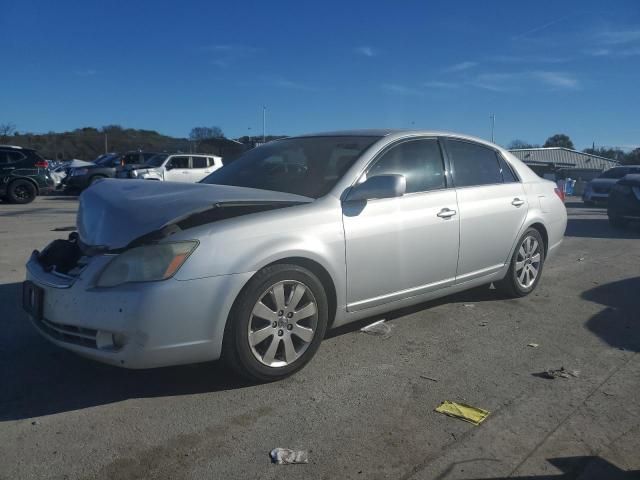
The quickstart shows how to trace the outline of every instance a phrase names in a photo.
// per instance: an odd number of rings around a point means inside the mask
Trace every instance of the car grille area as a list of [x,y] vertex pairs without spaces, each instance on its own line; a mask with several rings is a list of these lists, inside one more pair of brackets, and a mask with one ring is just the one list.
[[115,352],[121,349],[124,344],[124,338],[120,335],[109,332],[71,325],[53,322],[44,318],[34,320],[37,325],[45,334],[54,339],[62,342],[98,350]]

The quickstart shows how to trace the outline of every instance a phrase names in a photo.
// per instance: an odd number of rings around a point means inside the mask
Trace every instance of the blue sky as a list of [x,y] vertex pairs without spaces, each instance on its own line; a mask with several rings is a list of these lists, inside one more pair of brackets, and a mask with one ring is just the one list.
[[117,123],[128,127],[154,129],[170,135],[185,136],[193,126],[219,125],[228,136],[262,134],[262,105],[267,105],[267,134],[292,134],[333,129],[379,127],[447,129],[486,137],[490,135],[489,114],[496,113],[496,142],[504,144],[516,138],[539,144],[554,132],[567,132],[580,149],[595,144],[628,147],[640,145],[640,1],[600,1],[481,1],[323,1],[319,2],[251,1],[58,1],[0,0],[0,41],[3,67],[0,76],[0,123],[13,122],[20,131],[46,132]]

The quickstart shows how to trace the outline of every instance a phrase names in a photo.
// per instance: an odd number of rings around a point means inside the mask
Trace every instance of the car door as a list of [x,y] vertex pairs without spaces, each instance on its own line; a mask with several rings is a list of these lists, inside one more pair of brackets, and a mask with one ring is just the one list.
[[359,181],[364,181],[368,177],[385,174],[400,174],[405,176],[407,183],[407,191],[402,197],[343,203],[343,221],[346,249],[348,311],[356,311],[423,293],[454,283],[458,254],[459,221],[457,214],[456,194],[454,188],[449,188],[439,142],[434,137],[402,141],[384,150],[371,165]]
[[458,199],[460,226],[460,251],[456,279],[457,284],[468,280],[490,274],[500,269],[508,260],[517,236],[524,222],[528,208],[527,199],[522,185],[511,168],[498,151],[481,144],[464,140],[447,139],[445,143]]
[[169,159],[165,165],[164,181],[183,182],[190,182],[190,168],[189,170],[190,163],[189,156],[174,156]]
[[198,182],[208,175],[211,171],[208,167],[208,158],[204,156],[192,156],[191,158],[190,181],[194,182]]

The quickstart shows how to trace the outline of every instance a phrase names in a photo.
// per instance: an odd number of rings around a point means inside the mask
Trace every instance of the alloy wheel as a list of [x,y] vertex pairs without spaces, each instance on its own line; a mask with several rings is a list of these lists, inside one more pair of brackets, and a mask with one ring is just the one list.
[[527,236],[520,245],[516,259],[515,268],[516,279],[520,287],[524,289],[530,288],[534,283],[538,277],[541,265],[540,243],[532,236]]
[[248,331],[248,339],[251,350],[255,358],[263,364],[272,367],[283,367],[291,364],[302,356],[313,340],[316,332],[318,320],[318,309],[316,300],[310,288],[298,281],[286,280],[274,284],[261,294],[254,306],[249,320]]

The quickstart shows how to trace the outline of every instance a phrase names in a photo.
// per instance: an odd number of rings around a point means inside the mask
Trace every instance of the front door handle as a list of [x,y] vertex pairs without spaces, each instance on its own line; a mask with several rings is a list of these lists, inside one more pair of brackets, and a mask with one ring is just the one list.
[[518,207],[522,206],[525,202],[525,201],[520,199],[516,197],[516,199],[515,197],[511,203],[515,206]]
[[445,218],[449,218],[455,215],[456,215],[457,211],[446,208],[443,208],[437,215],[438,217]]

